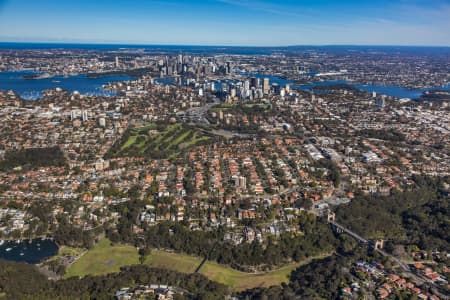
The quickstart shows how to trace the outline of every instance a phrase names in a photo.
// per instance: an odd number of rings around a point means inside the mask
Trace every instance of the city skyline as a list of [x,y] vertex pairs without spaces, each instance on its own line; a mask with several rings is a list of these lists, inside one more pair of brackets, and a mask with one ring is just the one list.
[[421,0],[407,1],[402,0],[377,2],[348,0],[344,1],[284,1],[280,4],[273,1],[245,1],[225,0],[193,1],[186,3],[179,1],[136,1],[132,6],[124,1],[79,1],[72,3],[65,1],[44,0],[37,3],[32,1],[20,0],[15,1],[3,0],[0,4],[0,42],[41,42],[84,43],[178,45],[269,46],[307,45],[387,45],[410,46],[450,46],[450,22],[447,17],[450,13],[450,1],[440,0],[430,2]]

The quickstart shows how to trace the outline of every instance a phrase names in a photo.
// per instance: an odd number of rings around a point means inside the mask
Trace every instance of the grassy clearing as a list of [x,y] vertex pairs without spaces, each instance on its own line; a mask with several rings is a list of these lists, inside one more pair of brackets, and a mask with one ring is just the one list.
[[117,245],[111,246],[111,242],[107,239],[102,239],[94,248],[90,250],[73,264],[69,267],[65,276],[66,278],[74,276],[97,275],[110,273],[119,271],[121,266],[131,265],[139,263],[139,256],[136,249],[134,247],[123,245]]
[[[117,245],[111,246],[110,241],[106,239],[102,239],[94,248],[90,250],[69,268],[65,277],[106,274],[119,271],[121,266],[139,264],[139,255],[134,247],[122,245]],[[274,271],[258,274],[247,273],[238,271],[224,265],[209,261],[204,264],[200,272],[211,280],[227,285],[236,291],[259,287],[268,287],[274,285],[279,285],[284,282],[288,282],[290,273],[300,266],[309,263],[312,259],[322,258],[328,255],[322,255],[297,263],[290,264]],[[194,272],[201,262],[201,258],[184,254],[164,252],[166,251],[153,250],[144,263],[156,268],[168,269],[190,274]]]
[[193,273],[202,261],[200,258],[183,254],[166,252],[164,251],[153,250],[149,256],[146,260],[145,263],[153,267],[174,270],[184,273]]
[[[302,262],[290,264],[274,271],[258,274],[254,274],[241,272],[224,265],[209,261],[205,263],[200,271],[200,273],[206,276],[211,280],[227,285],[237,291],[245,290],[249,288],[264,287],[268,287],[274,285],[279,285],[284,282],[288,282],[290,273],[297,268],[302,265],[309,263],[314,258],[311,258]],[[193,257],[188,255],[154,250],[145,263],[158,268],[164,268],[186,273],[193,273],[201,261],[201,258]],[[327,255],[313,257],[316,258],[322,258]]]
[[291,264],[276,270],[260,274],[251,274],[235,270],[231,268],[226,268],[214,262],[208,262],[203,267],[200,272],[212,280],[226,285],[231,287],[235,290],[239,291],[251,288],[262,287],[268,287],[274,285],[279,285],[283,282],[289,282],[289,274],[298,267],[301,265],[299,263]]

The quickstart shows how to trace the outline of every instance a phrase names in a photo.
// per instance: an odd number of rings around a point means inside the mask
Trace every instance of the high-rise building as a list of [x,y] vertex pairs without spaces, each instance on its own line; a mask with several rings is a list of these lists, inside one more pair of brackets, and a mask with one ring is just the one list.
[[385,98],[387,98],[383,95],[382,97],[376,99],[375,101],[375,105],[379,108],[384,108],[386,104],[385,102]]
[[259,78],[255,77],[252,77],[250,80],[250,86],[255,88],[259,88],[260,82]]
[[230,92],[230,96],[233,98],[236,97],[236,89],[234,88],[232,88]]
[[263,92],[264,94],[268,94],[269,92],[270,87],[269,84],[269,78],[264,78],[263,81]]
[[232,66],[230,61],[229,60],[226,64],[226,74],[231,74],[232,72]]
[[116,68],[119,68],[120,65],[119,58],[117,55],[115,58],[115,64]]
[[275,94],[279,95],[281,90],[280,85],[277,83],[273,83],[272,86],[273,90]]
[[244,83],[244,88],[245,90],[249,90],[250,88],[250,81],[249,80],[245,80]]
[[106,121],[105,117],[100,117],[98,121],[99,122],[99,126],[101,127],[105,127],[106,125]]
[[86,111],[82,111],[82,121],[84,122],[88,121],[88,112]]

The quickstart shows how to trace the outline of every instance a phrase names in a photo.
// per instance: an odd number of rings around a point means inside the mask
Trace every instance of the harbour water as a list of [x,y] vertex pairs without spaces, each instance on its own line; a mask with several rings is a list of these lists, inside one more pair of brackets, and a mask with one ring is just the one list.
[[33,240],[7,241],[0,241],[0,259],[2,259],[33,264],[39,263],[46,258],[56,255],[58,251],[58,247],[56,243],[49,239],[35,239]]
[[351,86],[370,93],[375,92],[379,95],[383,95],[392,96],[398,98],[402,98],[417,99],[426,91],[431,89],[407,89],[399,86],[383,85],[374,85],[352,84],[345,80],[334,80],[330,81],[317,82],[309,84],[301,85],[293,85],[293,88],[297,88],[303,90],[311,90],[313,87],[334,84],[347,84]]
[[[78,91],[82,94],[92,95],[113,96],[115,91],[103,89],[102,86],[110,82],[134,80],[135,78],[125,75],[116,75],[94,78],[88,78],[86,74],[82,74],[68,77],[60,76],[38,79],[25,79],[24,76],[37,74],[31,71],[6,71],[0,73],[0,90],[12,90],[18,93],[26,100],[35,100],[42,97],[42,91],[59,87],[65,90],[72,91]],[[270,84],[276,83],[282,86],[290,83],[292,88],[306,91],[310,91],[313,87],[334,84],[347,84],[370,93],[375,92],[380,95],[385,95],[400,98],[418,99],[426,91],[431,89],[407,89],[399,86],[354,84],[344,80],[335,80],[316,82],[308,84],[296,84],[291,80],[285,79],[275,75],[242,73],[245,76],[263,78],[269,78]],[[158,84],[174,84],[175,78],[171,77],[154,79]],[[450,88],[448,84],[445,88]]]
[[86,74],[64,77],[66,76],[59,76],[37,79],[25,79],[24,76],[34,75],[37,73],[30,71],[7,71],[3,72],[0,72],[0,90],[12,90],[19,94],[23,98],[27,100],[36,100],[42,97],[42,91],[49,89],[53,89],[58,87],[72,92],[78,90],[81,94],[110,96],[115,95],[113,91],[103,89],[102,86],[110,82],[133,80],[135,78],[125,75],[114,75],[95,78],[88,78]]
[[[333,80],[316,82],[308,84],[297,84],[293,83],[293,81],[281,78],[277,76],[272,75],[258,74],[242,74],[249,77],[253,76],[261,79],[265,78],[269,78],[270,84],[275,83],[279,84],[281,86],[288,84],[290,84],[292,88],[301,90],[306,91],[312,91],[310,90],[317,86],[322,86],[334,84],[347,84],[351,86],[370,93],[375,92],[379,95],[384,95],[391,96],[402,99],[400,98],[418,99],[425,92],[434,89],[409,89],[398,86],[386,85],[372,85],[354,84],[349,82],[345,80]],[[442,88],[450,88],[450,86],[448,85]]]

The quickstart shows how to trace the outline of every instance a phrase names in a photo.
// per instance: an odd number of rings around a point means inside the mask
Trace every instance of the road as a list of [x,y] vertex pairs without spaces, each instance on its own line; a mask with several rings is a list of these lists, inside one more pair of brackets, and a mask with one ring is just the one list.
[[[386,257],[388,257],[397,264],[408,277],[417,285],[429,284],[434,294],[438,295],[442,299],[449,299],[448,296],[440,292],[440,287],[435,283],[427,280],[419,276],[412,272],[408,264],[400,259],[386,252],[381,249],[376,249],[374,250]],[[341,231],[346,233],[361,243],[369,246],[370,242],[356,233],[334,221],[328,223],[330,223]]]

